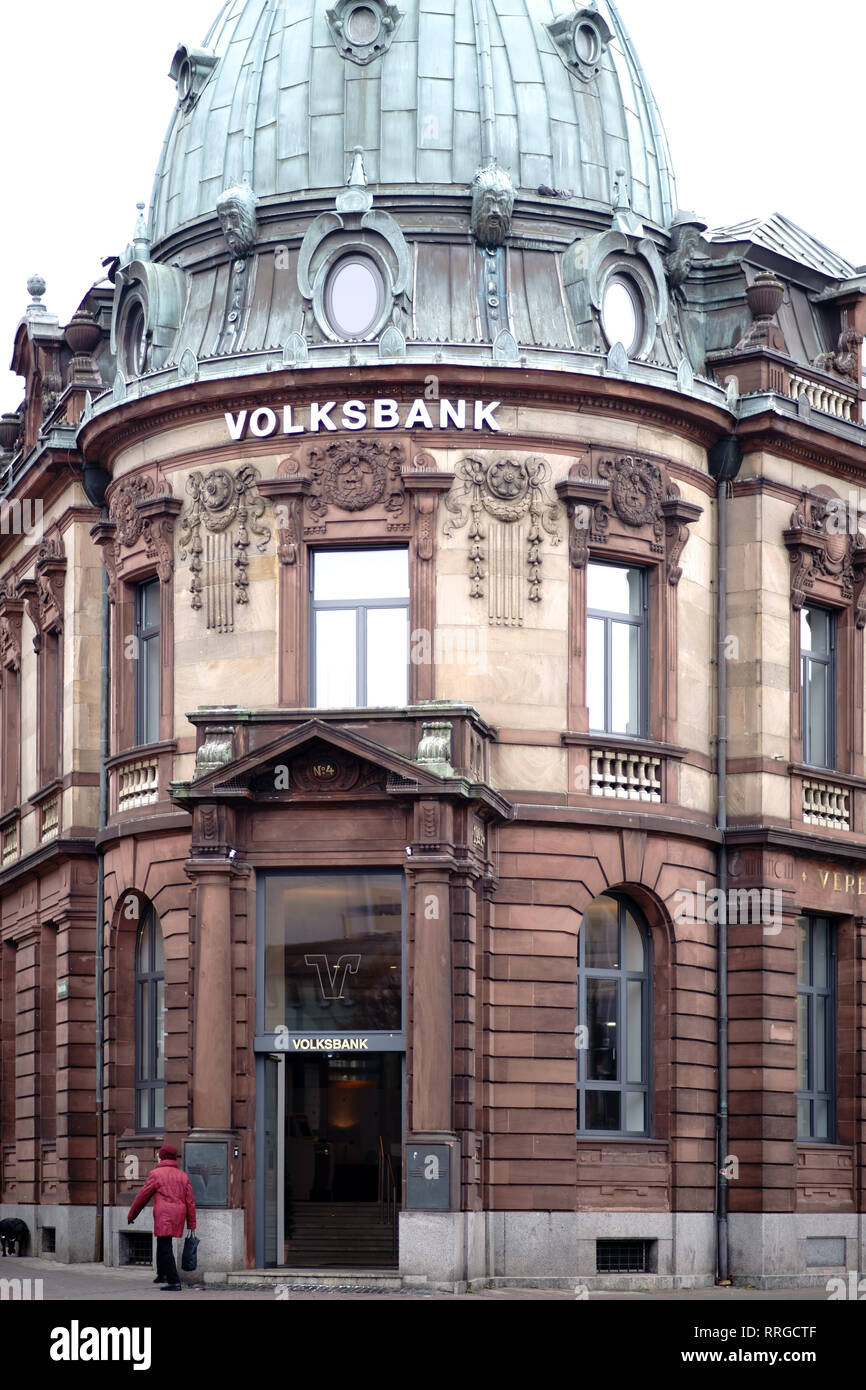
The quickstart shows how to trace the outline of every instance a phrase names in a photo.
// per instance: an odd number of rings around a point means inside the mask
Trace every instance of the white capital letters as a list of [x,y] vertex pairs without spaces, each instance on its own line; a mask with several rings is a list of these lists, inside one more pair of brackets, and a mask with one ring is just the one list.
[[266,407],[255,410],[250,417],[250,431],[258,437],[265,437],[273,433],[277,426],[277,418],[273,410]]
[[474,409],[474,427],[476,431],[481,430],[486,422],[490,430],[494,432],[500,432],[500,427],[491,414],[501,406],[501,401],[495,401],[486,406],[480,401],[476,401]]
[[225,418],[230,438],[235,441],[240,440],[243,436],[245,426],[248,412],[245,410],[239,413],[237,417],[227,412]]
[[407,416],[404,428],[409,429],[413,428],[418,424],[422,424],[425,429],[433,429],[433,424],[427,407],[423,399],[416,399],[413,403]]
[[322,406],[315,402],[310,405],[310,432],[318,432],[323,424],[329,431],[336,431],[337,427],[330,417],[330,413],[336,406],[336,401],[331,401]]
[[465,429],[466,421],[466,404],[465,400],[456,401],[456,409],[450,400],[443,397],[440,401],[439,420],[440,428],[447,428],[450,423],[460,430]]
[[297,425],[293,423],[293,407],[286,405],[283,410],[283,434],[295,434],[304,432],[304,427],[299,424]]
[[399,409],[397,401],[392,399],[383,399],[374,401],[374,429],[391,429],[399,426]]
[[365,402],[353,400],[344,403],[342,414],[342,426],[348,430],[360,430],[366,427],[367,420]]

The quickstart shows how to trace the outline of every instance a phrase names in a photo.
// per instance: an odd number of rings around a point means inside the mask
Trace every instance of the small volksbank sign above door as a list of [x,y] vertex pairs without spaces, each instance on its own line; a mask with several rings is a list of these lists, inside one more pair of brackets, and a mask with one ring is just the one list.
[[364,1033],[356,1031],[331,1034],[293,1031],[284,1026],[276,1028],[273,1032],[255,1036],[255,1048],[256,1052],[279,1053],[310,1053],[405,1051],[405,1033],[368,1032]]
[[432,400],[416,399],[410,403],[383,398],[370,401],[350,400],[340,405],[337,401],[312,402],[306,413],[306,424],[295,418],[295,407],[287,405],[224,413],[230,440],[239,441],[250,437],[265,438],[278,434],[289,436],[346,430],[358,431],[370,428],[380,431],[389,430],[446,429],[501,432],[495,415],[502,401]]

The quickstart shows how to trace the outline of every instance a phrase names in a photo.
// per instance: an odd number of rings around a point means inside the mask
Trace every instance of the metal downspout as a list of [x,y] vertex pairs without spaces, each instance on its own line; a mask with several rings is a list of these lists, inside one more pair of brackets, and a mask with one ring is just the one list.
[[[104,1140],[104,851],[100,845],[97,850],[95,973],[95,1040],[96,1062],[95,1072],[97,1161],[97,1181],[94,1261],[100,1264],[104,1257],[104,1183],[105,1177]],[[105,829],[107,821],[107,807],[109,739],[109,690],[110,672],[108,572],[102,563],[101,635],[100,763],[99,776],[98,834]],[[106,522],[109,517],[107,508],[103,507],[102,518]]]
[[721,836],[718,854],[718,882],[723,908],[719,914],[717,947],[718,961],[718,1044],[719,1066],[718,1123],[718,1167],[716,1205],[717,1229],[717,1282],[726,1282],[729,1277],[728,1207],[728,1183],[726,1172],[729,1121],[728,1106],[728,1060],[727,905],[727,849],[725,840],[727,827],[727,716],[726,712],[727,680],[726,659],[727,595],[727,479],[721,478],[717,482],[718,522],[717,572],[718,582],[717,631],[717,826]]

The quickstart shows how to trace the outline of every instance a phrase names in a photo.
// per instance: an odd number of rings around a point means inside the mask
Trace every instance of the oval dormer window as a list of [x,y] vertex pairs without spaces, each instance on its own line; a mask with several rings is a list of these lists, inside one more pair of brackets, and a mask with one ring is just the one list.
[[637,290],[626,276],[618,274],[610,277],[604,292],[602,311],[603,329],[609,345],[620,342],[628,355],[632,356],[639,346],[643,329],[643,319],[641,301]]
[[589,65],[594,64],[598,59],[601,46],[597,32],[593,26],[583,22],[577,26],[574,36],[574,42],[575,54],[579,62]]
[[129,377],[140,377],[145,370],[146,360],[145,318],[144,308],[140,300],[135,300],[127,313],[123,337],[123,354],[125,367]]
[[351,255],[342,258],[333,268],[326,283],[324,306],[328,321],[334,332],[345,338],[365,338],[378,323],[384,307],[384,285],[381,273],[372,258],[361,255]]
[[380,24],[379,18],[375,11],[370,6],[362,4],[353,9],[348,16],[346,22],[346,33],[351,43],[358,46],[364,46],[373,43],[378,35]]

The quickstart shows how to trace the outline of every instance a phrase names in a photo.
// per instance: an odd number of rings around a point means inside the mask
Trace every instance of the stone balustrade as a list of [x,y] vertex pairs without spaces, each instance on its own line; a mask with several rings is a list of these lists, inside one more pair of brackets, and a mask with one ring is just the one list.
[[834,830],[850,831],[849,790],[841,785],[804,779],[802,785],[802,816],[804,824],[811,824]]
[[592,795],[657,803],[661,802],[661,759],[636,750],[622,750],[590,749],[590,791]]
[[117,781],[117,811],[126,811],[158,802],[159,795],[158,758],[137,759],[121,765],[114,770]]

